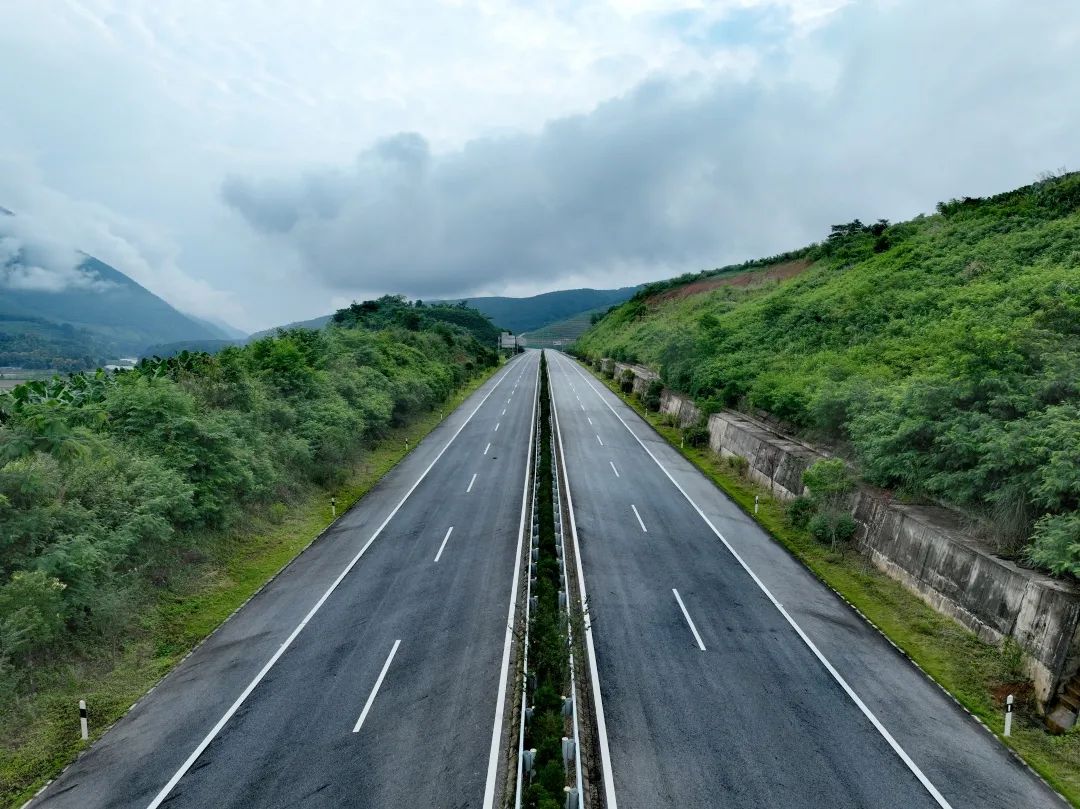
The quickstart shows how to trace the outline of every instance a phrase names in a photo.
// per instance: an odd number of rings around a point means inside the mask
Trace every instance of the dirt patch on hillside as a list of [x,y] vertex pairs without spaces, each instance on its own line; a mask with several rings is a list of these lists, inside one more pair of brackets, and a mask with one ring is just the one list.
[[751,270],[741,273],[712,278],[707,278],[665,291],[650,298],[650,302],[658,302],[685,298],[726,286],[748,287],[762,284],[769,281],[783,281],[799,275],[811,266],[812,262],[808,259],[800,259],[760,269]]

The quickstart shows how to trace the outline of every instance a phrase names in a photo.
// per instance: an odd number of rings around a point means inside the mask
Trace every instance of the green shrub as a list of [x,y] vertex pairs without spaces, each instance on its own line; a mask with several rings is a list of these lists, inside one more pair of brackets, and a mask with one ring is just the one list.
[[276,525],[282,524],[285,520],[288,514],[288,507],[283,503],[277,502],[270,505],[268,512],[268,518],[270,522]]
[[702,422],[684,427],[682,431],[683,440],[688,445],[692,447],[703,447],[708,445],[710,436],[707,428]]
[[735,454],[723,457],[723,463],[730,473],[745,480],[748,476],[749,470],[749,461],[745,457]]
[[1080,577],[1080,512],[1075,511],[1068,514],[1043,516],[1036,524],[1032,544],[1028,554],[1031,561],[1055,573]]
[[642,398],[642,404],[649,412],[659,412],[661,405],[661,397],[664,387],[663,383],[659,380],[651,380],[645,393]]
[[816,506],[811,498],[804,496],[798,496],[786,504],[786,512],[788,521],[791,526],[797,529],[802,529],[806,528],[811,518],[814,514],[816,510]]

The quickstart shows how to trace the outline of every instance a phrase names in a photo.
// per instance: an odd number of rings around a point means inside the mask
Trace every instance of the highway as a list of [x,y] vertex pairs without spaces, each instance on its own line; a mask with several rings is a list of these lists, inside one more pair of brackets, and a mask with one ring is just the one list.
[[[528,461],[540,352],[526,352],[511,361],[448,417],[368,494],[201,645],[33,802],[34,809],[194,809],[198,807],[483,807],[499,806],[506,750],[516,742],[504,698],[518,681],[510,666],[514,606],[519,596]],[[565,355],[548,351],[553,409],[571,501],[572,537],[589,607],[587,671],[597,693],[598,739],[608,809],[670,807],[801,807],[1057,809],[1063,802],[844,602],[829,591],[603,385]]]
[[519,355],[453,413],[360,502],[147,695],[121,721],[32,803],[35,808],[134,809],[217,807],[490,807],[494,801],[503,749],[503,697],[514,676],[508,669],[513,605],[521,557],[524,495],[540,353]]
[[611,777],[607,790],[608,809],[651,809],[655,807],[957,807],[1062,807],[1064,803],[855,612],[820,583],[610,391],[568,357],[548,351],[554,409],[560,432],[592,633],[594,674],[600,690],[600,752]]

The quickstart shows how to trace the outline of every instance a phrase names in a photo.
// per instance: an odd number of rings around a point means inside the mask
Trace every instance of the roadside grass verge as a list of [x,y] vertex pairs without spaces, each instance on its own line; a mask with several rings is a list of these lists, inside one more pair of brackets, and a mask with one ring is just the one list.
[[[248,515],[241,529],[207,536],[201,541],[199,555],[183,558],[167,571],[168,587],[134,591],[131,609],[139,615],[135,634],[116,638],[92,654],[43,662],[34,670],[34,694],[23,698],[0,694],[6,705],[0,713],[0,804],[18,808],[103,733],[202,640],[318,536],[331,522],[330,494],[336,495],[339,515],[357,502],[406,455],[405,441],[412,449],[448,414],[497,371],[501,365],[474,376],[445,405],[393,430],[365,450],[343,485],[332,491],[311,487],[283,512]],[[78,699],[87,700],[90,725],[90,741],[79,739]]]
[[[593,374],[635,411],[830,588],[854,606],[891,641],[1075,806],[1080,808],[1080,725],[1064,735],[1049,735],[1035,710],[1030,684],[1022,673],[1019,649],[1011,642],[1000,648],[984,642],[961,625],[936,612],[903,587],[873,567],[865,557],[853,548],[835,551],[789,523],[784,503],[772,497],[767,490],[742,477],[731,465],[707,448],[680,447],[681,432],[660,414],[647,411],[638,397],[623,393],[617,381]],[[1005,696],[1013,692],[1017,699],[1011,738],[1002,736]],[[754,497],[759,496],[759,514],[754,514]]]

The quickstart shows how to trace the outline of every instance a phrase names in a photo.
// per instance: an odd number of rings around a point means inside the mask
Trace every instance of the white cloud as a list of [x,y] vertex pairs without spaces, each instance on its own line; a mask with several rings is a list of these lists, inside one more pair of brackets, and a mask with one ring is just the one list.
[[[222,197],[260,231],[300,256],[308,272],[334,289],[369,288],[380,282],[421,298],[562,283],[572,278],[620,278],[623,284],[773,253],[822,238],[831,222],[911,215],[955,194],[993,192],[1033,179],[1038,169],[1067,160],[1080,114],[1069,102],[1080,93],[1080,75],[1061,76],[1074,51],[1072,37],[1045,41],[1036,55],[1026,45],[1051,23],[1061,28],[1061,8],[1017,13],[1002,3],[982,3],[983,17],[975,21],[964,9],[923,5],[918,16],[905,7],[851,10],[839,23],[792,49],[800,59],[831,53],[830,81],[813,83],[790,71],[799,59],[786,59],[752,81],[703,77],[654,79],[590,112],[552,120],[538,133],[485,137],[437,154],[420,134],[403,133],[378,141],[342,167],[260,179],[229,178]],[[1048,102],[1060,113],[1057,122],[1033,125]]]
[[[255,328],[325,312],[337,300],[399,288],[535,292],[561,283],[633,281],[799,244],[842,217],[909,214],[945,196],[1000,190],[1074,158],[1077,16],[1072,2],[1021,4],[992,0],[866,2],[848,5],[841,0],[596,0],[502,3],[485,0],[344,0],[302,3],[129,0],[8,1],[0,40],[0,152],[0,205],[35,211],[60,240],[100,256],[181,308]],[[403,132],[419,133],[429,156],[409,168],[374,145]],[[30,183],[44,198],[20,205]]]

